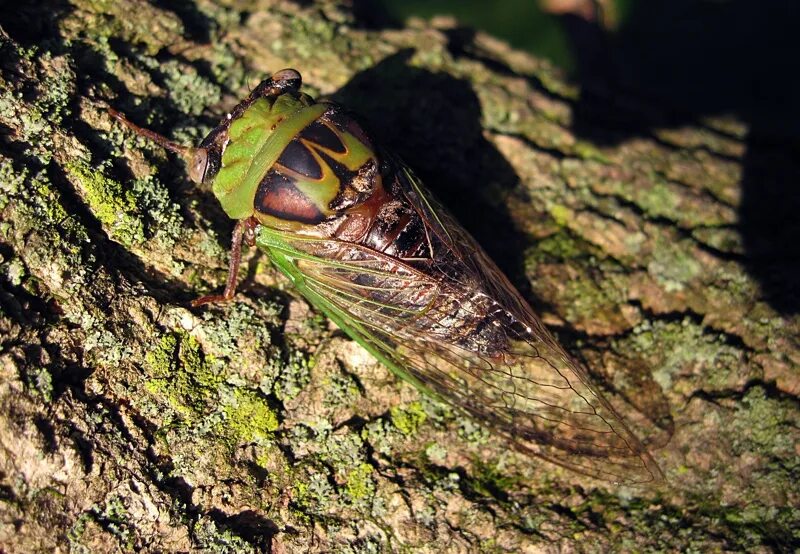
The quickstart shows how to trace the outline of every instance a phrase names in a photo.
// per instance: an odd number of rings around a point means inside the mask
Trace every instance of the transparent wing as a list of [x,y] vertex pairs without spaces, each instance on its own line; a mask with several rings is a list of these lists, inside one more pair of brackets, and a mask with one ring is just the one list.
[[[423,270],[411,264],[361,246],[336,240],[284,235],[268,247],[288,265],[301,292],[372,353],[404,379],[463,410],[509,440],[519,450],[582,473],[614,482],[643,483],[662,479],[657,463],[590,382],[586,371],[565,353],[498,269],[459,226],[448,228],[446,243],[439,241],[439,247],[449,249],[444,269]],[[431,224],[433,233],[444,233],[438,216]]]

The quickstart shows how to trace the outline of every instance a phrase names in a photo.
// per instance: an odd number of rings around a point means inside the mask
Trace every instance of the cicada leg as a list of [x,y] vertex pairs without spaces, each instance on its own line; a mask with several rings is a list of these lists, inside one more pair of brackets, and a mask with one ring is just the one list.
[[229,272],[225,289],[221,295],[210,295],[204,296],[192,301],[191,306],[196,307],[211,303],[227,302],[231,300],[235,294],[238,278],[238,270],[241,262],[242,246],[243,241],[249,246],[255,245],[255,230],[258,223],[254,218],[250,217],[238,221],[235,227],[232,235],[231,252],[231,256],[229,264]]

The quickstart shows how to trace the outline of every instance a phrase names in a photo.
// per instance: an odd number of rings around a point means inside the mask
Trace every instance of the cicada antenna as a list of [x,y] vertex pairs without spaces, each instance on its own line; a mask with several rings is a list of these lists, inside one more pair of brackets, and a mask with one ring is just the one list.
[[113,117],[139,135],[147,138],[166,149],[170,151],[185,157],[192,155],[193,148],[178,144],[155,132],[137,125],[128,120],[124,114],[110,107],[107,112]]

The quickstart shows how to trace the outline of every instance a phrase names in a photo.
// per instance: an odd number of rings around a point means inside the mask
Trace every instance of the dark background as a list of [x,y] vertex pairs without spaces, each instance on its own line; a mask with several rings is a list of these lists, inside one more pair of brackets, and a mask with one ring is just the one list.
[[729,256],[743,262],[762,287],[765,299],[778,311],[787,314],[800,312],[800,294],[796,284],[800,278],[800,65],[797,36],[800,32],[800,3],[790,0],[611,0],[605,3],[607,17],[587,18],[573,13],[547,14],[535,0],[502,0],[489,3],[482,0],[386,0],[373,2],[355,1],[363,23],[375,27],[397,26],[410,16],[454,15],[462,26],[460,35],[454,34],[454,49],[477,29],[484,30],[534,54],[551,60],[581,85],[581,97],[576,106],[575,133],[598,144],[615,144],[657,128],[702,125],[705,117],[731,115],[748,124],[738,228],[744,249]]

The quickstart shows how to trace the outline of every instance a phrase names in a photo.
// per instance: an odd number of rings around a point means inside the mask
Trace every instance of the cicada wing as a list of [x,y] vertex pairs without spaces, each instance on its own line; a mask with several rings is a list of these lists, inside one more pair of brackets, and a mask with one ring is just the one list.
[[[295,282],[303,294],[327,314],[349,334],[398,375],[476,418],[506,438],[521,451],[587,475],[615,482],[644,483],[662,478],[657,465],[616,413],[591,384],[584,369],[569,358],[529,309],[527,313],[515,313],[518,304],[525,302],[515,297],[511,311],[503,305],[509,300],[476,293],[431,276],[398,259],[359,246],[335,240],[284,236],[280,244],[272,242],[272,254],[292,266]],[[509,284],[504,295],[517,295]],[[503,276],[490,262],[490,270]]]
[[646,483],[662,480],[660,469],[640,442],[630,431],[614,410],[589,381],[584,370],[567,356],[549,337],[534,334],[531,327],[506,326],[509,322],[507,316],[500,316],[497,329],[506,348],[490,355],[450,344],[419,342],[410,345],[416,351],[406,354],[407,362],[419,368],[461,368],[457,388],[462,394],[449,394],[449,400],[455,402],[477,419],[485,422],[512,442],[518,449],[551,462],[591,476],[615,482]]
[[[475,416],[486,421],[496,420],[497,416],[517,415],[510,424],[507,420],[496,426],[501,430],[515,429],[512,438],[518,447],[551,462],[610,480],[632,482],[653,482],[663,480],[663,474],[650,454],[592,382],[587,370],[563,349],[515,288],[468,232],[462,228],[406,165],[399,163],[398,179],[409,200],[426,221],[430,233],[436,235],[442,248],[433,255],[435,259],[445,258],[465,266],[464,274],[471,275],[467,282],[480,282],[483,289],[502,309],[494,309],[484,323],[493,325],[500,331],[493,341],[504,346],[501,363],[469,353],[453,357],[452,345],[445,345],[442,355],[458,365],[458,359],[471,358],[474,367],[485,367],[481,383],[498,392],[505,399],[510,397],[508,388],[513,388],[534,409],[532,413],[515,402],[489,414],[479,406]],[[504,377],[507,368],[524,366],[523,373]],[[564,421],[565,408],[571,412]],[[569,461],[564,459],[564,453],[570,453]],[[496,376],[502,382],[494,383]],[[605,456],[605,463],[598,463]]]

